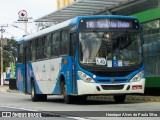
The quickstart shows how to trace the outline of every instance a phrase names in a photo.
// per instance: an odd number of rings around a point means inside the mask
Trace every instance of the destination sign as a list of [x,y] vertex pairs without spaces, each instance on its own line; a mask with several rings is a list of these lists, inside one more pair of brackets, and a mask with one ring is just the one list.
[[127,21],[113,20],[103,19],[105,20],[94,20],[86,21],[86,28],[132,28],[132,21]]
[[79,27],[80,30],[84,30],[95,29],[139,29],[139,24],[137,20],[135,19],[112,19],[106,18],[108,19],[102,18],[100,19],[84,19],[80,20]]

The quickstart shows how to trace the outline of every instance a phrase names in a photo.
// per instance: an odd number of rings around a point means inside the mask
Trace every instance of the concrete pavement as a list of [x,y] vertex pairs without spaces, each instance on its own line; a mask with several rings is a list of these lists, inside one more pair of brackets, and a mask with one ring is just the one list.
[[14,90],[9,89],[9,85],[2,85],[4,86],[0,86],[0,92],[4,92],[17,93],[23,93],[21,92],[16,89],[12,89]]
[[[155,96],[141,95],[127,95],[126,100],[129,101],[138,101],[153,102],[160,102],[160,96]],[[0,92],[8,92],[13,93],[17,92],[18,93],[22,93],[17,90],[11,90],[9,89],[9,85],[2,85],[4,86],[0,86]],[[102,95],[104,96],[89,96],[89,99],[94,99],[105,100],[109,99],[107,100],[113,100],[113,96],[108,96]]]
[[[129,101],[139,101],[152,102],[160,102],[160,96],[151,96],[137,95],[127,95],[126,100]],[[114,100],[113,97],[114,96],[90,96],[91,99],[97,99],[106,100],[104,99],[108,100],[106,99],[110,100]]]
[[2,85],[4,86],[0,86],[0,91],[3,92],[7,92],[5,91],[9,90],[9,85]]

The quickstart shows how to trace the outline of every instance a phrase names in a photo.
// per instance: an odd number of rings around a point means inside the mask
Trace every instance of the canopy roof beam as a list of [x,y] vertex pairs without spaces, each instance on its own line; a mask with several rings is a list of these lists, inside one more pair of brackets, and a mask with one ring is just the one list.
[[[34,21],[37,22],[42,22],[46,21],[51,22],[55,22],[57,23],[65,21],[71,18],[72,18],[79,16],[92,15],[100,13],[103,13],[105,11],[109,11],[105,14],[111,14],[113,9],[118,9],[119,6],[122,6],[131,3],[135,1],[135,2],[138,0],[77,0],[77,1],[71,4],[70,5],[63,8],[54,12],[44,16]],[[142,1],[144,0],[140,0],[138,1]]]

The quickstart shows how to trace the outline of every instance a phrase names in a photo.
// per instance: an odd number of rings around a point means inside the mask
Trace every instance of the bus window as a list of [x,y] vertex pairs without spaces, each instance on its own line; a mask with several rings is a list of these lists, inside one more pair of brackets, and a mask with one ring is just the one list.
[[44,58],[49,58],[50,56],[50,49],[51,51],[50,47],[51,39],[51,35],[50,34],[44,37],[44,53],[43,54]]
[[18,61],[19,63],[23,63],[23,44],[19,44],[19,48]]
[[31,51],[32,41],[29,41],[28,44],[28,49],[27,47],[28,51],[27,49],[28,53],[28,61],[31,61],[32,53]]
[[24,46],[27,48],[23,48],[26,50],[27,57],[26,55],[26,61],[28,61],[26,62],[31,61],[31,45],[32,41],[26,41],[26,45]]
[[51,48],[51,56],[59,56],[59,54],[60,48],[59,50],[60,46],[59,48],[60,42],[60,37],[59,32],[55,32],[57,33],[53,33],[52,36],[52,41],[51,45],[52,43]]
[[67,30],[63,30],[61,33],[61,45],[60,43],[61,47],[60,45],[61,49],[61,55],[67,55],[68,54],[69,46],[69,39],[68,41],[69,37],[69,31]]
[[[98,50],[100,49],[102,44],[101,40],[103,33],[101,32],[99,32],[95,34],[95,32],[91,33],[92,32],[83,32],[85,33],[81,33],[79,34],[80,44],[80,51],[81,57],[80,55],[81,62],[85,63],[86,62],[93,62],[94,60],[97,56],[97,55],[101,54],[101,51]],[[98,33],[98,37],[97,35]]]
[[36,54],[36,59],[42,59],[43,55],[42,42],[42,40],[44,39],[40,38],[38,40],[37,38],[36,47],[37,45],[36,51],[37,49]]
[[36,47],[35,40],[32,40],[31,49],[31,54],[32,52],[31,56],[32,54],[31,59],[33,61],[35,61],[36,55]]

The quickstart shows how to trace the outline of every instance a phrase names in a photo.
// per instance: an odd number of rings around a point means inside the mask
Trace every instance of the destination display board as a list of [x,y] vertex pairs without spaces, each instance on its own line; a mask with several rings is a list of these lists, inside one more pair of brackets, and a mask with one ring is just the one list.
[[85,29],[126,29],[124,28],[129,29],[139,29],[139,25],[137,20],[129,19],[107,19],[101,18],[103,19],[81,19],[79,25],[79,29],[82,29],[80,30]]

